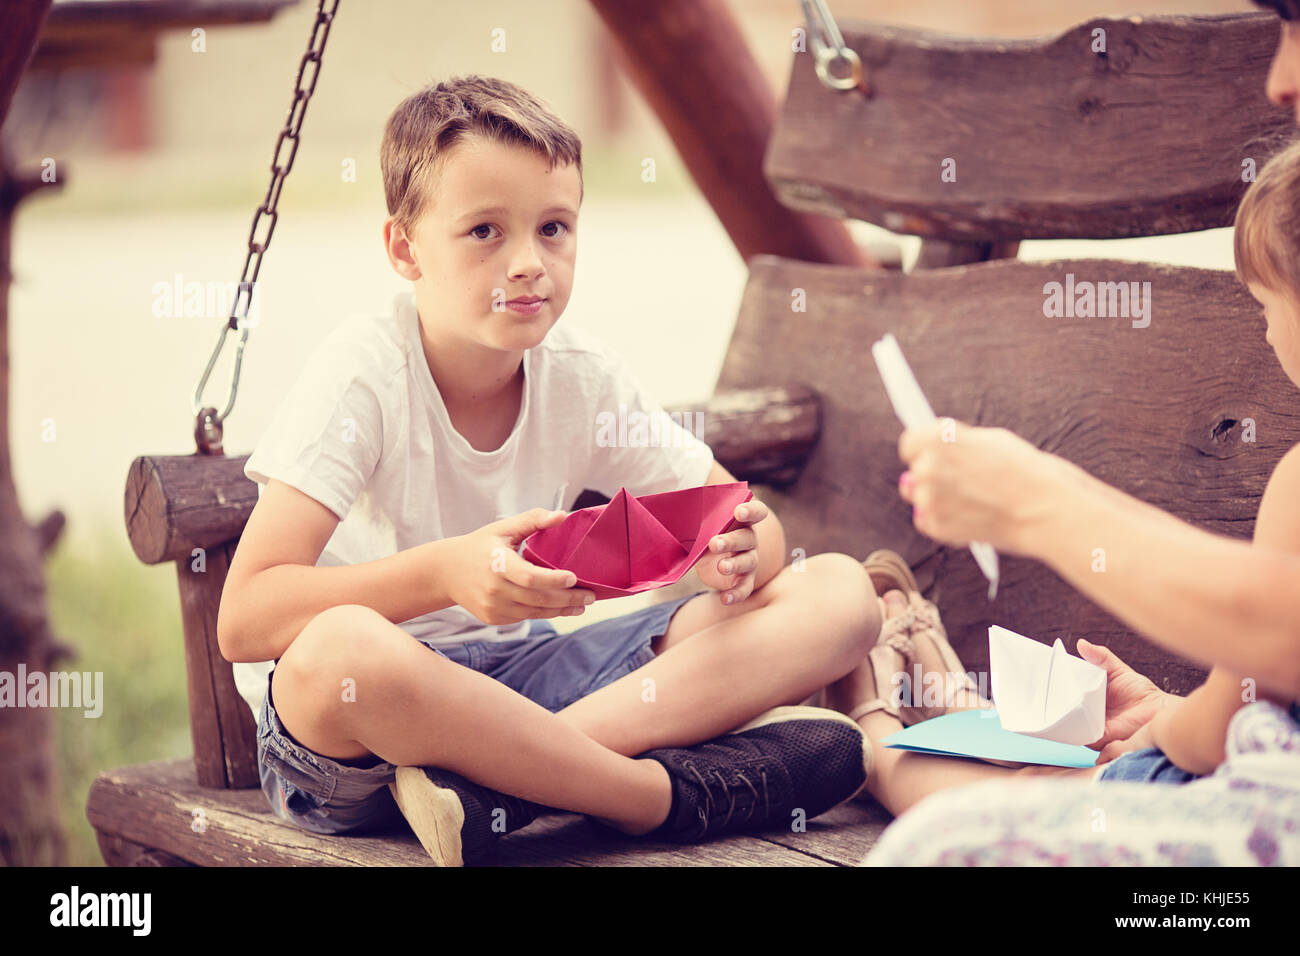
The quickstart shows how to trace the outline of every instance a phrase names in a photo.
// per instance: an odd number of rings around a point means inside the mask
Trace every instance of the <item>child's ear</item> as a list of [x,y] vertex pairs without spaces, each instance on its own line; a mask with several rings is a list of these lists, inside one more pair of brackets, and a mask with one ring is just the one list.
[[418,280],[422,273],[413,255],[410,240],[404,228],[391,216],[385,220],[382,229],[382,237],[389,260],[393,267],[402,277],[412,281]]

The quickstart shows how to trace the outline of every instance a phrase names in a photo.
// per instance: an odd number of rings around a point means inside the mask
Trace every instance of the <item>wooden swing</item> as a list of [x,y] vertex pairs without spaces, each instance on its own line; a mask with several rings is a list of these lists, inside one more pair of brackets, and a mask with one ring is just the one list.
[[[1291,115],[1266,104],[1262,89],[1278,31],[1276,17],[1254,15],[1094,20],[1047,40],[980,41],[852,22],[794,59],[789,91],[762,169],[783,204],[858,219],[924,238],[919,265],[910,275],[763,255],[752,257],[742,306],[713,400],[705,405],[706,439],[730,472],[753,483],[781,517],[790,547],[858,555],[886,545],[908,556],[969,668],[987,668],[986,627],[992,621],[1044,639],[1085,637],[1105,644],[1173,692],[1187,692],[1204,674],[1145,642],[1038,564],[1003,557],[1003,587],[992,606],[968,552],[940,547],[916,534],[896,491],[898,426],[871,364],[868,345],[887,331],[896,333],[937,411],[974,423],[1003,425],[1119,487],[1212,531],[1248,536],[1267,475],[1300,433],[1293,392],[1259,331],[1258,308],[1229,272],[1102,260],[1026,264],[1013,259],[1020,239],[1156,236],[1230,225],[1247,158],[1259,166],[1291,128]],[[216,613],[229,562],[258,495],[239,458],[221,452],[221,423],[234,401],[235,381],[224,413],[195,402],[197,454],[138,458],[126,478],[127,535],[144,564],[175,563],[180,588],[194,758],[108,770],[92,786],[86,810],[109,864],[428,864],[410,831],[378,836],[315,836],[273,816],[258,786],[253,719],[216,644]],[[611,839],[572,814],[557,813],[503,839],[497,863],[856,864],[891,818],[864,796],[810,822],[806,833],[748,835],[690,848]],[[1149,327],[1133,329],[1126,320],[1045,318],[1042,288],[1068,274],[1087,281],[1150,281],[1155,305]],[[297,144],[293,117],[302,95],[302,68],[289,121],[277,144],[271,189],[253,224],[269,215]],[[317,70],[332,14],[322,0],[306,58]],[[861,80],[841,90],[829,62],[851,63],[847,49],[860,61]],[[956,181],[941,180],[944,159],[956,159]],[[249,263],[266,248],[250,235]],[[1247,420],[1255,424],[1255,441],[1241,441]],[[224,332],[240,328],[239,302]],[[791,310],[798,289],[807,312]],[[597,2],[607,21],[621,14]]]

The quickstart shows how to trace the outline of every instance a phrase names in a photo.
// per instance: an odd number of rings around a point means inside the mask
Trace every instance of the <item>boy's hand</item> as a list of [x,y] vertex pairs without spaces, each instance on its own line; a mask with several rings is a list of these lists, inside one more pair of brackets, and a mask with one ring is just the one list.
[[524,513],[497,521],[455,539],[458,545],[457,558],[448,570],[448,595],[458,604],[487,624],[513,624],[525,619],[581,614],[596,597],[591,590],[574,588],[576,577],[571,571],[538,567],[525,560],[515,550],[528,534],[561,523],[566,513],[538,508]]
[[712,539],[708,549],[695,565],[700,580],[708,587],[720,591],[722,604],[733,605],[746,599],[754,589],[755,573],[758,567],[757,535],[751,526],[769,516],[769,509],[756,499],[751,499],[736,507],[733,516],[742,526]]

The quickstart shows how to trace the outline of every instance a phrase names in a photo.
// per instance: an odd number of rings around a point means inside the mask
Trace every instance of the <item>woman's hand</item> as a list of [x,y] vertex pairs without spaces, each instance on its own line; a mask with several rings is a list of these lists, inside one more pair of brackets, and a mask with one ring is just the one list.
[[928,537],[950,545],[964,545],[974,541],[988,542],[998,549],[1017,554],[1031,554],[1029,531],[1034,524],[1067,506],[1071,464],[1040,450],[1006,429],[974,427],[945,418],[933,424],[903,431],[899,441],[899,456],[909,467],[899,479],[900,495],[914,506],[914,527]]
[[708,587],[721,592],[721,602],[726,605],[734,605],[748,598],[754,589],[755,573],[758,567],[757,534],[751,527],[768,516],[769,509],[757,499],[751,499],[735,507],[733,516],[741,526],[725,534],[716,536],[711,540],[709,548],[696,564],[696,569],[701,581]]

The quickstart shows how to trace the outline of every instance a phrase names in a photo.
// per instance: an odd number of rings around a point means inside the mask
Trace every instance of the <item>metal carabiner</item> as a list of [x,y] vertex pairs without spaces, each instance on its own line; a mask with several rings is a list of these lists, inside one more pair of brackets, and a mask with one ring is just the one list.
[[195,417],[195,439],[201,454],[221,454],[223,422],[233,407],[236,396],[243,354],[250,330],[248,325],[243,326],[236,347],[232,374],[224,409],[218,413],[214,407],[200,405],[201,396],[226,340],[227,333],[240,328],[233,318],[223,326],[209,360],[192,397],[192,410]]
[[[869,92],[860,58],[854,50],[846,45],[835,21],[824,0],[801,0],[813,49],[815,71],[821,82],[830,89],[841,91],[859,88],[865,93]],[[837,76],[830,71],[831,64],[839,61],[848,64],[849,72],[847,76]]]

